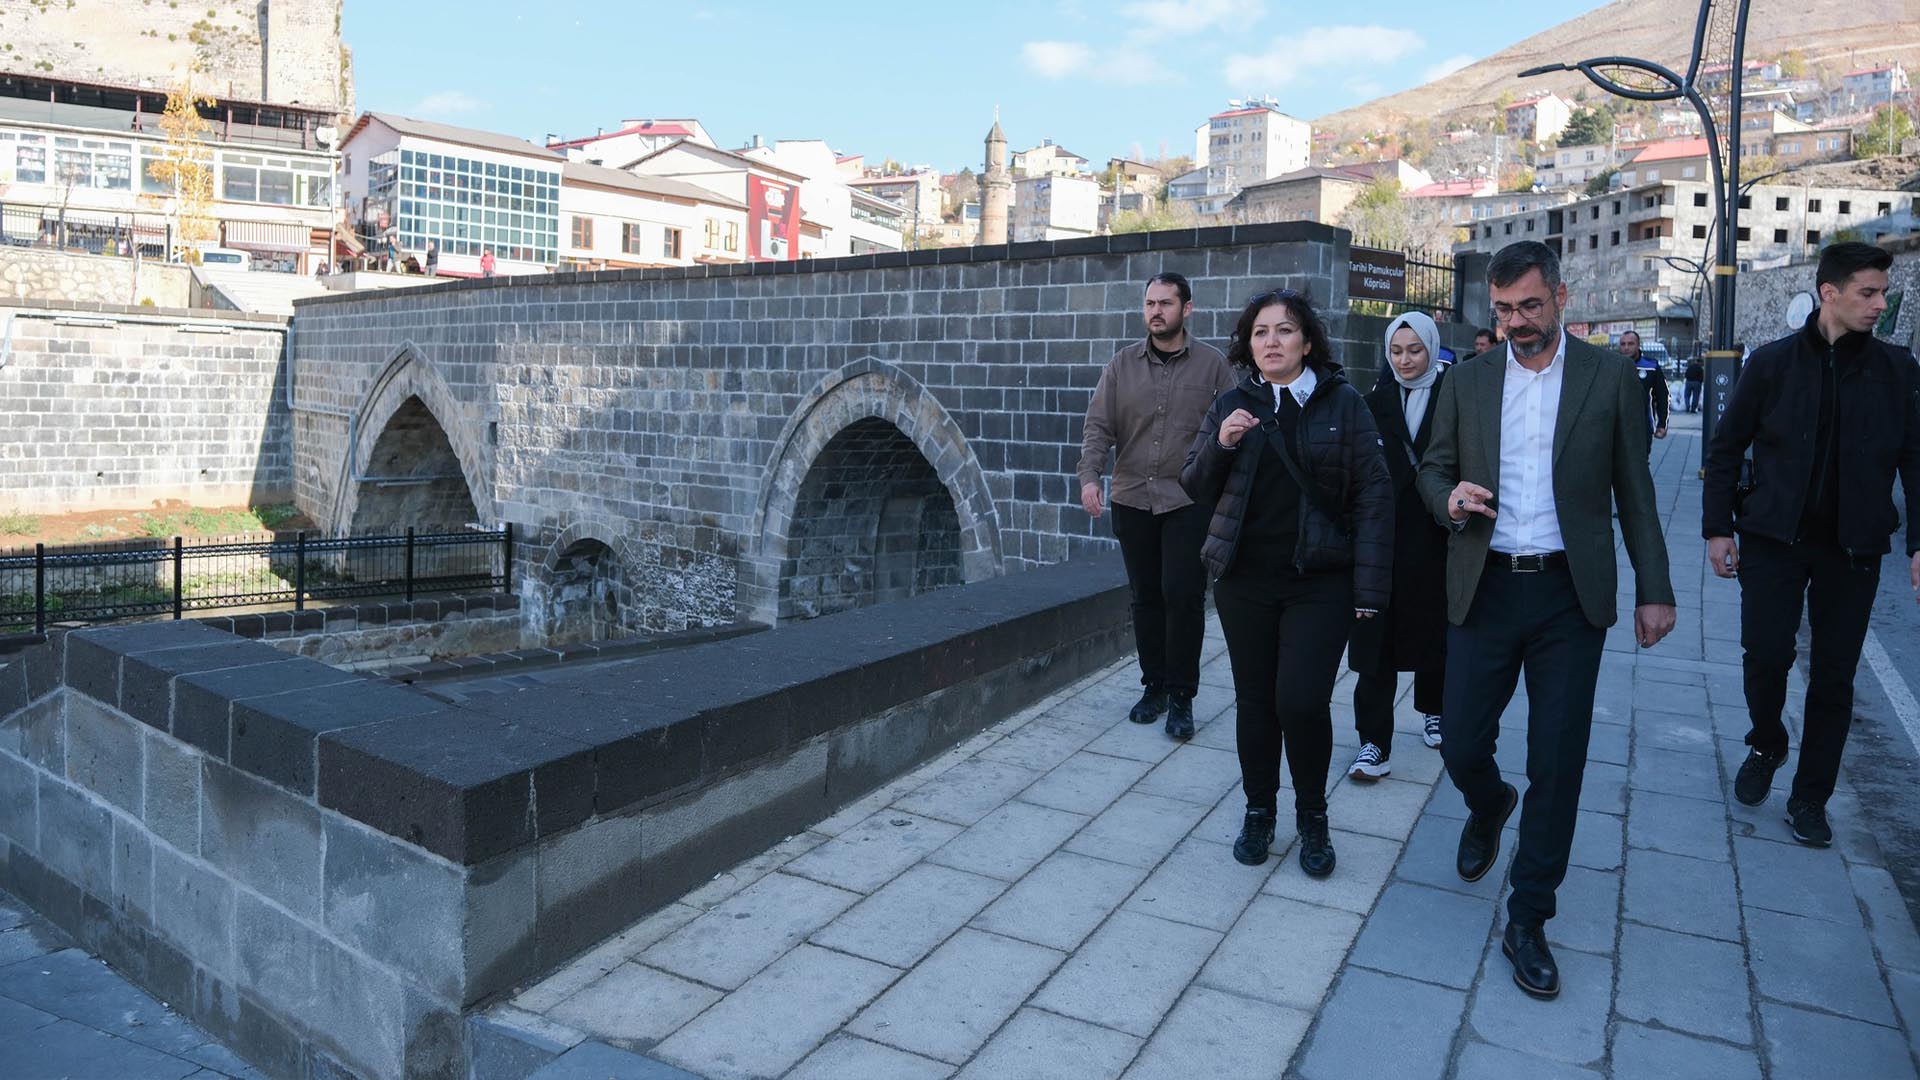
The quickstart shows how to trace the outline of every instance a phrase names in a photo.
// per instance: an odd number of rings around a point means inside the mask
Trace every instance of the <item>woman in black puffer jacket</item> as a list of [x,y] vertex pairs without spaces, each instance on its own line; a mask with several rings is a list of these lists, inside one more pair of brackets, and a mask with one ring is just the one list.
[[1215,400],[1188,455],[1180,483],[1196,503],[1215,508],[1201,557],[1215,580],[1215,605],[1227,640],[1237,703],[1237,741],[1248,811],[1233,856],[1248,866],[1266,861],[1275,830],[1283,742],[1295,791],[1300,866],[1309,876],[1326,876],[1334,867],[1325,796],[1332,749],[1331,695],[1352,619],[1372,617],[1386,606],[1390,593],[1394,501],[1390,477],[1371,411],[1331,357],[1324,325],[1306,298],[1290,289],[1255,296],[1240,315],[1227,357],[1249,376]]

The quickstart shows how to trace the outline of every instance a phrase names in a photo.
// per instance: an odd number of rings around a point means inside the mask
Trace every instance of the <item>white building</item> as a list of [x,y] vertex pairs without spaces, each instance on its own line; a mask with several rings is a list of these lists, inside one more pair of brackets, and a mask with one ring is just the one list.
[[870,176],[848,181],[851,188],[897,207],[901,215],[903,228],[916,235],[944,221],[946,193],[941,183],[941,174],[931,170],[917,172],[886,176]]
[[1011,242],[1066,239],[1094,235],[1099,227],[1100,189],[1097,182],[1085,178],[1050,176],[1033,176],[1016,179],[1014,204],[1011,215]]
[[562,229],[559,264],[562,270],[579,270],[692,265],[698,263],[734,263],[743,261],[747,205],[679,180],[633,174],[590,164],[569,162],[563,166],[559,201]]
[[1011,155],[1010,168],[1015,177],[1036,176],[1078,177],[1086,175],[1090,160],[1071,152],[1047,139],[1038,146],[1028,150],[1015,152]]
[[629,119],[613,132],[599,132],[592,136],[547,142],[548,149],[562,154],[570,161],[613,167],[632,161],[684,139],[706,146],[716,145],[699,121],[691,119]]
[[1546,188],[1582,188],[1595,177],[1603,176],[1619,167],[1626,159],[1628,153],[1640,149],[1636,146],[1627,151],[1617,145],[1605,143],[1542,149],[1534,164],[1536,183]]
[[747,206],[747,235],[741,248],[747,261],[779,261],[818,256],[824,251],[823,227],[803,216],[801,188],[807,177],[777,165],[686,139],[681,140],[621,166],[624,172],[682,180]]
[[362,113],[341,145],[341,186],[348,218],[370,251],[380,252],[392,236],[403,255],[423,261],[430,241],[436,248],[441,275],[479,276],[483,252],[493,253],[497,275],[547,272],[560,260],[560,193],[564,160],[560,155],[514,137],[380,113]]
[[1229,101],[1229,109],[1208,118],[1204,162],[1208,176],[1207,195],[1230,197],[1247,185],[1307,168],[1312,150],[1312,125],[1283,113],[1271,98],[1251,101]]
[[904,212],[892,203],[850,186],[839,157],[822,140],[777,140],[771,144],[758,144],[738,151],[742,156],[766,162],[801,177],[801,208],[806,219],[818,223],[823,231],[821,256],[832,257],[901,250]]
[[1507,106],[1505,111],[1506,133],[1512,137],[1542,143],[1555,138],[1564,130],[1570,121],[1575,107],[1573,103],[1550,92],[1517,101]]

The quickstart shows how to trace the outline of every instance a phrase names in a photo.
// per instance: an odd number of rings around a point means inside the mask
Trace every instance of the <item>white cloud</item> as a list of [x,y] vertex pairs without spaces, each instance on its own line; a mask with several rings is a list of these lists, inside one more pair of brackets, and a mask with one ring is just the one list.
[[1409,30],[1372,25],[1340,25],[1314,28],[1274,39],[1263,52],[1228,56],[1223,71],[1229,85],[1249,93],[1263,93],[1290,84],[1306,74],[1323,69],[1342,71],[1357,67],[1380,69],[1418,54],[1426,43],[1419,35]]
[[1030,70],[1047,79],[1062,79],[1086,69],[1090,66],[1093,58],[1092,50],[1083,43],[1067,41],[1036,41],[1024,43],[1021,50],[1022,61]]
[[1246,27],[1264,16],[1265,8],[1263,0],[1137,0],[1121,8],[1121,15],[1137,25],[1136,33],[1159,35],[1195,34],[1218,29],[1230,31]]
[[404,114],[423,119],[437,119],[450,118],[477,111],[486,107],[483,102],[459,90],[443,90],[428,95],[409,107]]
[[1429,67],[1422,75],[1422,82],[1432,82],[1472,64],[1477,58],[1467,54],[1455,54]]

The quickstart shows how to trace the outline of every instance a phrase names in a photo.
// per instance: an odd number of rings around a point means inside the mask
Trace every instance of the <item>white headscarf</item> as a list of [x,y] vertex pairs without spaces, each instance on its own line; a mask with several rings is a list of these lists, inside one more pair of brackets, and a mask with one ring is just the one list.
[[1403,403],[1408,433],[1416,437],[1428,407],[1432,387],[1439,374],[1438,348],[1439,334],[1434,320],[1425,313],[1415,311],[1400,315],[1391,322],[1384,333],[1389,356],[1393,337],[1400,328],[1404,327],[1413,331],[1425,347],[1428,358],[1427,369],[1419,376],[1410,380],[1402,378],[1389,359],[1385,364],[1387,372],[1408,392]]

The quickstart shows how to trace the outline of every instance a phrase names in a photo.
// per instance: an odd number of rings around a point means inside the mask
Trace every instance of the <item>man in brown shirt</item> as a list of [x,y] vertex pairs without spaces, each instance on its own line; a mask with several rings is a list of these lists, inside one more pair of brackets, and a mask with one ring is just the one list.
[[1222,352],[1189,336],[1184,323],[1192,311],[1191,286],[1184,276],[1168,271],[1149,280],[1143,305],[1148,337],[1118,351],[1103,372],[1088,409],[1078,470],[1082,508],[1095,519],[1103,514],[1100,476],[1112,459],[1113,530],[1121,548],[1132,594],[1132,613],[1144,693],[1128,717],[1135,723],[1151,723],[1165,712],[1167,734],[1180,740],[1193,736],[1192,699],[1196,691],[1204,624],[1205,573],[1199,558],[1212,508],[1195,505],[1178,484],[1188,450],[1213,400],[1237,381]]

